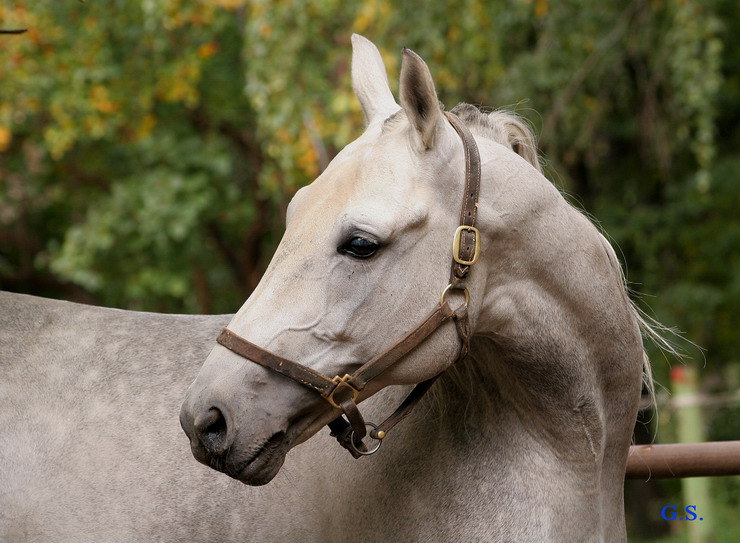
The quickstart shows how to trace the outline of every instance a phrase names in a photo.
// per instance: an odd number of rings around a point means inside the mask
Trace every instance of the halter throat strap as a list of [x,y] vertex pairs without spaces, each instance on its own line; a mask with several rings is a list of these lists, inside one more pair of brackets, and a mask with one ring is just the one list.
[[[462,140],[465,157],[465,187],[459,225],[453,238],[451,276],[449,285],[444,289],[439,303],[420,324],[387,349],[366,362],[352,374],[337,375],[331,378],[301,364],[280,356],[254,344],[225,327],[217,339],[218,343],[246,359],[285,376],[318,393],[333,407],[342,411],[347,420],[340,416],[329,424],[332,434],[355,458],[375,452],[390,429],[408,415],[439,375],[418,384],[395,411],[379,425],[365,422],[357,407],[362,392],[368,383],[387,370],[424,341],[448,320],[454,320],[462,345],[456,361],[468,355],[471,332],[468,315],[469,293],[463,281],[480,255],[480,235],[475,226],[480,185],[480,160],[478,148],[469,130],[457,116],[445,111],[445,116]],[[446,299],[450,290],[462,290],[465,296],[465,304],[453,311]],[[367,426],[371,427],[370,437],[377,440],[377,445],[370,450],[362,440],[367,434]]]

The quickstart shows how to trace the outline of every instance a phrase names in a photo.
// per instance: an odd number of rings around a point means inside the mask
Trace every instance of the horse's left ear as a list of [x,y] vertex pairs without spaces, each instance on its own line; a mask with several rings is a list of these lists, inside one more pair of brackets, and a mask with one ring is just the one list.
[[353,52],[351,69],[353,88],[360,103],[368,125],[378,120],[383,120],[397,111],[400,107],[395,101],[389,87],[386,71],[379,51],[375,45],[367,39],[357,34],[352,34],[352,42]]
[[438,100],[429,68],[419,55],[408,49],[404,49],[400,77],[400,103],[408,118],[418,134],[425,149],[430,149],[434,142],[434,138],[438,125],[444,121],[443,113]]

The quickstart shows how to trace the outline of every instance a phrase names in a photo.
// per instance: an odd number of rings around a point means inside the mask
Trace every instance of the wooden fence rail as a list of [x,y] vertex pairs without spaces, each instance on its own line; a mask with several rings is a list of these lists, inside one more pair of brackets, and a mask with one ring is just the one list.
[[625,478],[632,479],[679,478],[691,477],[740,475],[740,441],[725,441],[721,442],[687,443],[652,445],[639,445],[630,447]]

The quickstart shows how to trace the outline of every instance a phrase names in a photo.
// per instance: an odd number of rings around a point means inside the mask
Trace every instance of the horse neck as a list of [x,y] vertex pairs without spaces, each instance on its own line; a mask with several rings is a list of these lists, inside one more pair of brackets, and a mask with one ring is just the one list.
[[[551,376],[522,359],[520,354],[502,349],[493,338],[478,336],[472,340],[470,356],[445,372],[433,393],[430,419],[436,423],[436,432],[474,452],[470,457],[474,463],[493,450],[497,465],[509,467],[547,458],[559,476],[567,475],[576,486],[593,489],[600,484],[606,430],[597,421],[601,418],[600,408],[584,389],[578,390],[579,376]],[[554,403],[553,396],[562,396],[562,402]],[[525,380],[521,374],[536,373]],[[557,390],[550,396],[548,388]]]
[[[446,371],[435,386],[428,410],[416,420],[410,421],[403,435],[398,436],[403,445],[392,457],[391,464],[414,467],[403,470],[404,479],[390,484],[442,489],[448,502],[433,505],[439,516],[449,515],[454,518],[487,519],[497,528],[490,535],[491,540],[513,533],[521,534],[521,541],[544,541],[543,534],[548,533],[551,541],[622,541],[625,533],[623,496],[624,456],[628,447],[630,430],[607,428],[608,424],[617,424],[611,407],[601,400],[600,393],[575,384],[584,381],[581,376],[549,376],[541,372],[528,381],[520,376],[529,372],[520,353],[506,351],[492,338],[477,335],[472,342],[470,356]],[[570,522],[575,511],[579,520],[578,526]],[[477,499],[468,498],[472,488]],[[465,504],[461,509],[448,504]],[[562,396],[560,404],[552,398]],[[548,386],[556,392],[550,396]]]
[[624,468],[640,393],[643,353],[637,318],[626,294],[618,266],[610,257],[607,242],[584,216],[571,207],[545,178],[504,148],[480,142],[481,155],[494,158],[484,163],[479,223],[485,241],[483,266],[472,270],[469,282],[474,301],[472,309],[476,334],[470,355],[459,369],[453,369],[439,386],[450,388],[439,394],[446,397],[448,429],[453,434],[463,420],[467,434],[494,443],[516,442],[520,448],[516,453],[504,452],[504,462],[519,466],[522,457],[539,465],[545,475],[532,475],[543,483],[546,476],[585,495],[599,493],[602,507],[611,509],[610,518],[622,518],[621,502]]
[[[627,296],[621,274],[606,240],[587,219],[568,204],[550,182],[515,155],[498,145],[480,143],[483,156],[494,157],[485,164],[479,220],[486,244],[482,269],[471,271],[471,293],[480,292],[480,306],[472,308],[477,319],[473,326],[478,336],[486,339],[474,355],[487,362],[477,365],[507,402],[515,408],[530,431],[562,455],[589,458],[597,465],[624,460],[631,435],[641,386],[643,351],[637,316]],[[605,449],[614,446],[620,453],[613,459]]]

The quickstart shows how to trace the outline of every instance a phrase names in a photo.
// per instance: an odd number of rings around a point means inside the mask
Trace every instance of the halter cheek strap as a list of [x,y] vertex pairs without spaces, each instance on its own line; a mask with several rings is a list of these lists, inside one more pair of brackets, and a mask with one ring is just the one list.
[[[333,407],[342,411],[347,420],[340,416],[329,424],[332,435],[356,458],[376,452],[388,432],[410,412],[432,385],[439,375],[418,384],[395,411],[379,425],[365,422],[357,407],[360,396],[367,384],[387,370],[426,339],[443,324],[453,319],[462,344],[457,361],[468,355],[471,332],[467,309],[470,301],[470,295],[463,281],[480,256],[480,235],[475,225],[480,184],[480,159],[478,149],[471,133],[458,117],[446,111],[446,117],[462,140],[466,162],[465,188],[459,226],[453,238],[450,284],[444,289],[439,303],[420,324],[387,349],[366,362],[352,374],[337,375],[331,378],[306,366],[282,357],[252,343],[224,327],[217,340],[219,344],[251,361],[285,376],[317,392]],[[446,300],[450,290],[461,290],[465,296],[465,304],[454,311]],[[372,429],[368,435],[377,442],[370,448],[363,442],[368,426]]]

